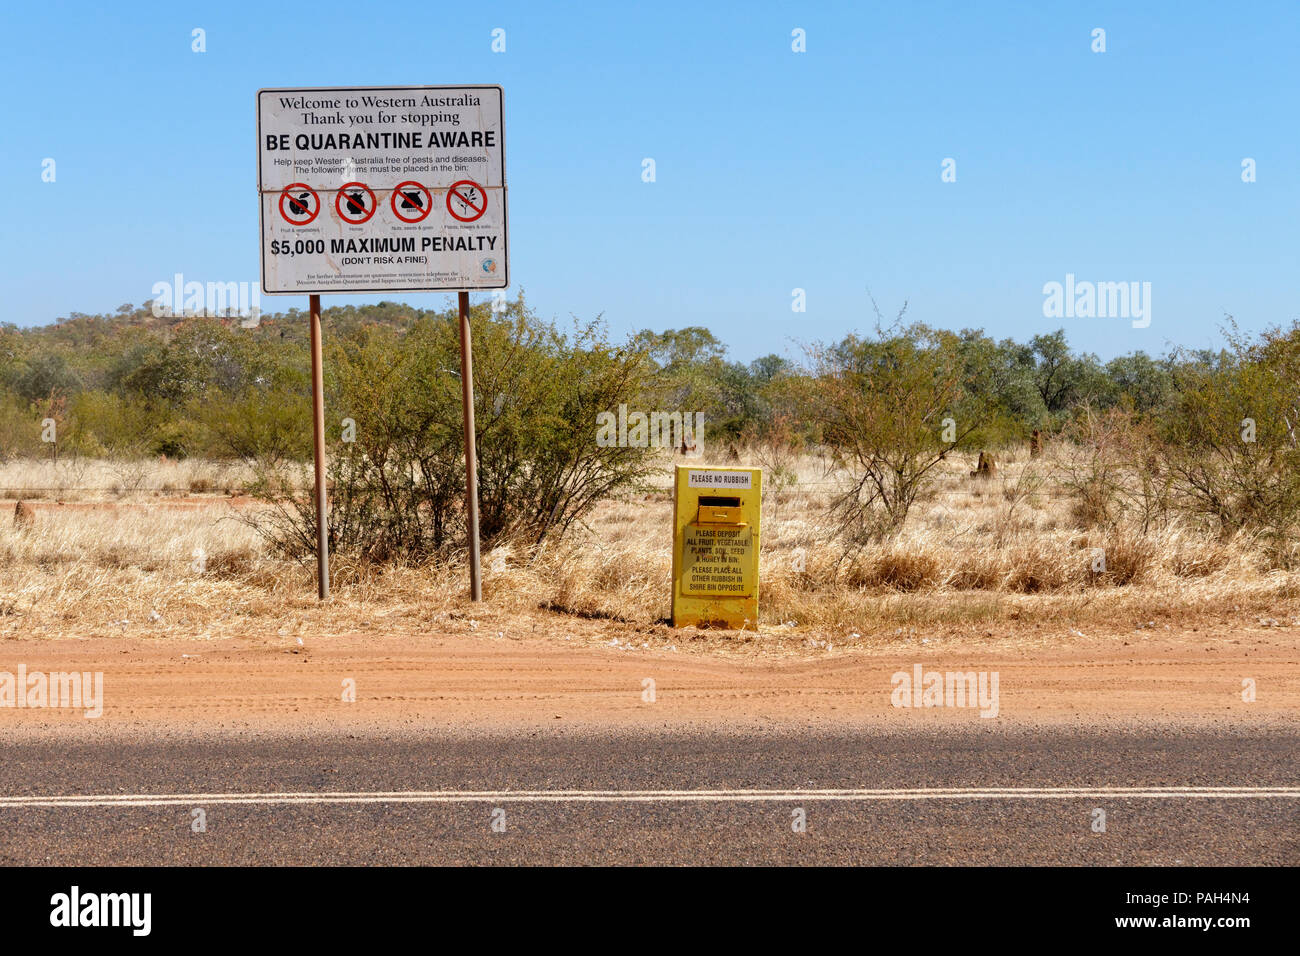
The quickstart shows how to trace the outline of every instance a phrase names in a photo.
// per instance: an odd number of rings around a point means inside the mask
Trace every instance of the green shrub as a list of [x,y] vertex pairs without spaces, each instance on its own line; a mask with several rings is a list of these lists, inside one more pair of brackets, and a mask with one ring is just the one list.
[[1286,332],[1275,328],[1253,342],[1231,335],[1232,350],[1213,363],[1187,362],[1177,370],[1178,397],[1171,413],[1162,419],[1163,461],[1173,481],[1175,506],[1216,526],[1225,539],[1244,529],[1271,537],[1282,551],[1300,523],[1300,448],[1296,437],[1300,421],[1300,326],[1299,322]]
[[[472,314],[481,537],[486,548],[501,539],[529,545],[563,533],[599,500],[639,488],[652,467],[652,449],[603,447],[595,443],[597,414],[636,400],[648,383],[644,353],[611,347],[595,325],[564,336],[516,302],[500,315],[478,306]],[[329,419],[355,421],[354,441],[334,441],[329,466],[332,495],[329,534],[333,549],[373,560],[426,559],[465,545],[465,483],[458,325],[454,313],[420,319],[405,334],[381,327],[363,328],[332,346],[327,364],[330,382]],[[257,493],[279,505],[268,533],[282,550],[305,558],[314,548],[315,522],[311,493],[292,493],[284,478],[268,473]]]

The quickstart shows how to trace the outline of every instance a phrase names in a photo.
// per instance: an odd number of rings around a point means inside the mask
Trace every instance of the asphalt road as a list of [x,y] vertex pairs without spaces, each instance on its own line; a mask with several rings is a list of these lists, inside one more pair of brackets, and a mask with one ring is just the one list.
[[[319,735],[303,738],[255,736],[171,736],[161,740],[111,739],[93,743],[52,739],[4,743],[0,763],[0,865],[225,864],[1026,864],[1295,865],[1300,857],[1300,734],[1273,729],[1197,732],[1185,729],[1088,732],[1067,730],[853,732],[584,734],[546,731],[456,736]],[[1248,788],[1212,792],[1171,788]],[[207,830],[194,832],[199,809]]]

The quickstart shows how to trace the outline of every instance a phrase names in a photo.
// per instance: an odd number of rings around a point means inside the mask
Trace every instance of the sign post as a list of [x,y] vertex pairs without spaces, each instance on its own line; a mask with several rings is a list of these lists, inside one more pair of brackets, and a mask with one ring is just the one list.
[[501,86],[452,86],[262,89],[257,94],[262,287],[267,294],[306,293],[310,298],[319,595],[328,598],[328,522],[325,480],[323,386],[319,295],[327,293],[458,292],[467,480],[466,508],[472,599],[481,600],[475,429],[468,292],[509,287],[508,265],[503,92]]
[[472,340],[469,316],[469,292],[461,291],[458,295],[458,306],[460,329],[461,369],[467,487],[467,501],[466,508],[471,588],[471,600],[481,601],[481,585],[477,477],[477,459],[473,388],[472,355]]
[[317,533],[317,561],[318,597],[322,602],[329,599],[328,529],[327,496],[325,468],[324,410],[321,312],[320,295],[312,294],[309,299],[312,397],[313,405],[313,439],[316,529]]

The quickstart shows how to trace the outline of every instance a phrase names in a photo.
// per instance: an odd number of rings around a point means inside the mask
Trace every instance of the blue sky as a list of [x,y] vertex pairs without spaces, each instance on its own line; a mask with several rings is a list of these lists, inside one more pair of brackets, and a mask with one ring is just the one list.
[[[144,301],[159,280],[258,281],[255,91],[264,86],[498,83],[505,87],[512,292],[522,287],[539,313],[565,322],[603,312],[614,334],[703,324],[743,360],[872,327],[868,287],[889,316],[907,299],[911,319],[1023,339],[1064,325],[1074,346],[1103,355],[1215,344],[1226,311],[1248,330],[1300,319],[1300,55],[1300,3],[1250,3],[977,3],[309,4],[6,4],[0,50],[4,124],[0,160],[17,181],[6,193],[0,242],[6,320],[23,326]],[[1043,286],[1070,273],[1080,280],[1151,282],[1151,325],[1138,330],[1123,318],[1045,319]],[[304,296],[263,296],[264,311],[306,307]],[[428,308],[448,303],[442,295],[388,296]],[[806,289],[807,312],[791,312],[792,289]],[[193,28],[206,30],[206,53],[191,52]],[[806,53],[791,52],[793,29],[806,30]],[[1241,163],[1254,158],[1258,181],[1242,183]],[[944,159],[955,159],[957,182],[940,181]],[[642,159],[655,159],[656,182],[642,182]],[[56,182],[41,181],[43,159],[56,160]],[[491,52],[492,32],[506,30],[506,52]],[[1093,53],[1092,30],[1105,29],[1106,52]],[[328,296],[325,305],[382,298]]]

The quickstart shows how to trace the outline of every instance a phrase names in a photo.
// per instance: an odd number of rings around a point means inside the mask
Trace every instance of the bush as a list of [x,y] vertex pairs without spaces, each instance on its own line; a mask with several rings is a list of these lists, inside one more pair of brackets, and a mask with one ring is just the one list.
[[814,376],[808,380],[803,402],[805,415],[819,427],[820,436],[849,471],[850,485],[836,500],[831,511],[837,528],[850,549],[892,536],[902,528],[908,512],[942,458],[988,420],[992,412],[991,397],[972,389],[956,335],[917,325],[867,339],[850,336],[834,346],[813,348]]
[[1300,322],[1285,332],[1274,329],[1252,343],[1230,335],[1233,350],[1214,363],[1184,363],[1177,371],[1179,396],[1172,413],[1164,417],[1161,456],[1173,483],[1173,506],[1214,526],[1224,540],[1241,531],[1260,532],[1285,553],[1284,542],[1293,537],[1300,519],[1300,451],[1295,430],[1300,423]]
[[[485,548],[506,540],[534,546],[550,535],[561,535],[597,502],[609,496],[638,489],[652,467],[652,449],[603,447],[595,442],[597,414],[634,401],[646,386],[647,368],[644,353],[611,348],[596,325],[578,329],[568,338],[535,317],[519,300],[498,316],[482,306],[472,310],[481,539]],[[334,443],[329,469],[332,492],[329,537],[334,550],[371,560],[425,560],[465,545],[465,479],[457,317],[451,314],[421,319],[404,335],[390,329],[363,328],[332,348],[327,364],[331,385],[331,419],[352,418],[356,438]],[[266,471],[257,494],[278,504],[278,513],[266,530],[279,549],[303,558],[314,550],[315,522],[311,483],[305,474],[297,493],[281,472]]]
[[1102,413],[1086,403],[1075,410],[1075,417],[1064,429],[1064,440],[1055,446],[1058,481],[1072,498],[1072,517],[1078,526],[1085,529],[1114,522],[1124,508],[1126,484],[1133,473],[1130,460],[1136,426],[1133,416],[1118,407]]
[[0,461],[18,457],[35,457],[42,452],[40,417],[24,406],[22,402],[16,398],[0,393]]
[[209,436],[210,450],[274,469],[286,461],[310,458],[312,451],[312,417],[310,392],[283,386],[263,387],[254,386],[234,395],[217,394],[195,405],[194,417],[202,422]]
[[101,457],[111,456],[136,457],[146,456],[155,438],[156,417],[139,398],[100,391],[90,391],[76,394],[69,403],[67,425],[61,430],[75,450],[87,455]]

